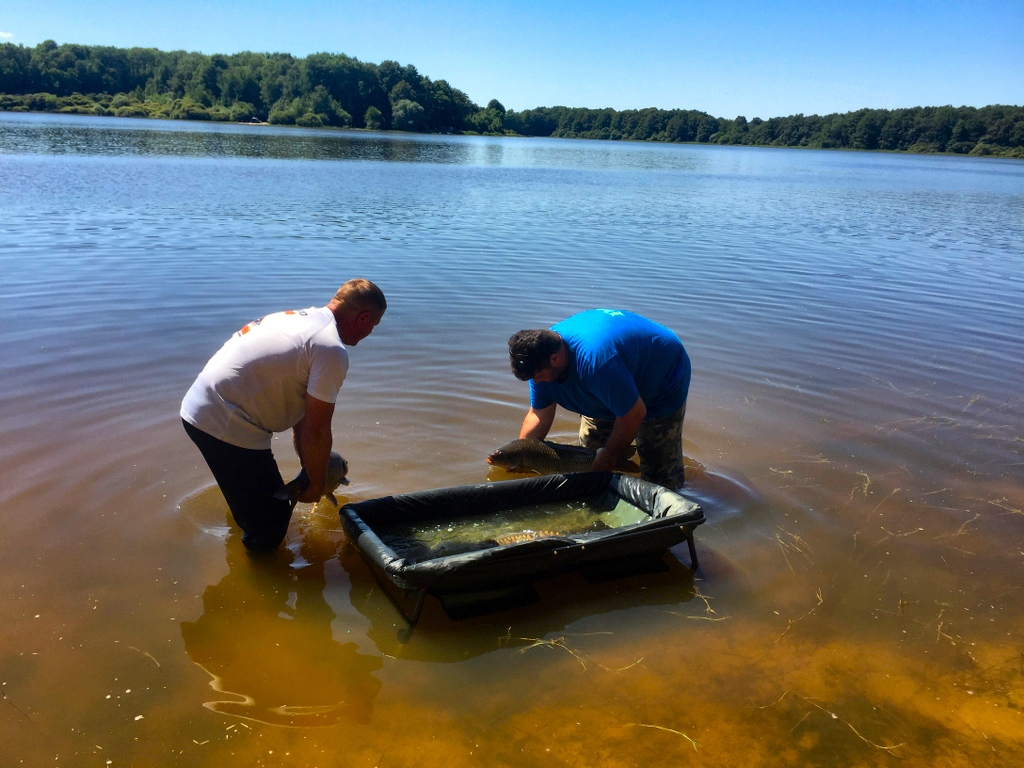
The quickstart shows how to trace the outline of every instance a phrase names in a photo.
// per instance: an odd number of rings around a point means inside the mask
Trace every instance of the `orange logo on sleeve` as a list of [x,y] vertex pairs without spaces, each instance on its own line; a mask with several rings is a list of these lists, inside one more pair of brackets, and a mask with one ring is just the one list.
[[261,317],[242,327],[237,333],[239,336],[244,335],[249,332],[252,328],[252,326],[259,326],[264,318]]

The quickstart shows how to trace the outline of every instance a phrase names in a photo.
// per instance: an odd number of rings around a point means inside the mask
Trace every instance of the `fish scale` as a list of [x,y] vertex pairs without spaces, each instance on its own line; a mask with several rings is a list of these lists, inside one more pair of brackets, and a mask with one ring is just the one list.
[[538,531],[526,531],[519,533],[515,533],[500,535],[495,538],[496,543],[500,545],[505,545],[536,540],[543,538],[548,538],[560,536],[561,534],[557,532],[546,530]]
[[[511,442],[493,452],[487,459],[489,464],[502,467],[511,472],[533,471],[544,474],[589,471],[596,456],[596,451],[580,446],[568,445],[530,438],[522,438]],[[621,471],[637,471],[636,465],[628,461],[626,457],[621,457],[615,469]],[[626,454],[630,454],[636,449],[630,446]]]

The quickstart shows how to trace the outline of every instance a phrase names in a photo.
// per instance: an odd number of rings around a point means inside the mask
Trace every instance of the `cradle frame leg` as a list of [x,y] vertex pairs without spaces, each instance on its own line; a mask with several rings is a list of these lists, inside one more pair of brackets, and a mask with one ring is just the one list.
[[696,572],[699,566],[692,530],[687,536],[687,541],[691,563],[691,570]]

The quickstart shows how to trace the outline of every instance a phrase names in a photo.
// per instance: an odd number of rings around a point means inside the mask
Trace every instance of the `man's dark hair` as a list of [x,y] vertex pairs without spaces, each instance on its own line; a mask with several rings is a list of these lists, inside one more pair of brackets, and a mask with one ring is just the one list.
[[509,353],[512,370],[517,379],[524,381],[530,380],[539,372],[549,367],[551,356],[558,352],[561,347],[562,340],[558,333],[549,330],[539,329],[517,331],[508,341]]

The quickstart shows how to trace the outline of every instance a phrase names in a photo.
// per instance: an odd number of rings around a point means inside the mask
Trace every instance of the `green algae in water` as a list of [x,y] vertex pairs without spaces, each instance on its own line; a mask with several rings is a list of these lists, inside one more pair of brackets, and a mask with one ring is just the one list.
[[526,506],[492,513],[438,521],[426,521],[412,525],[397,525],[379,531],[380,539],[399,556],[409,561],[420,561],[498,546],[500,538],[515,536],[543,538],[552,535],[573,535],[614,529],[649,521],[650,517],[646,512],[612,494],[607,494],[597,498]]

